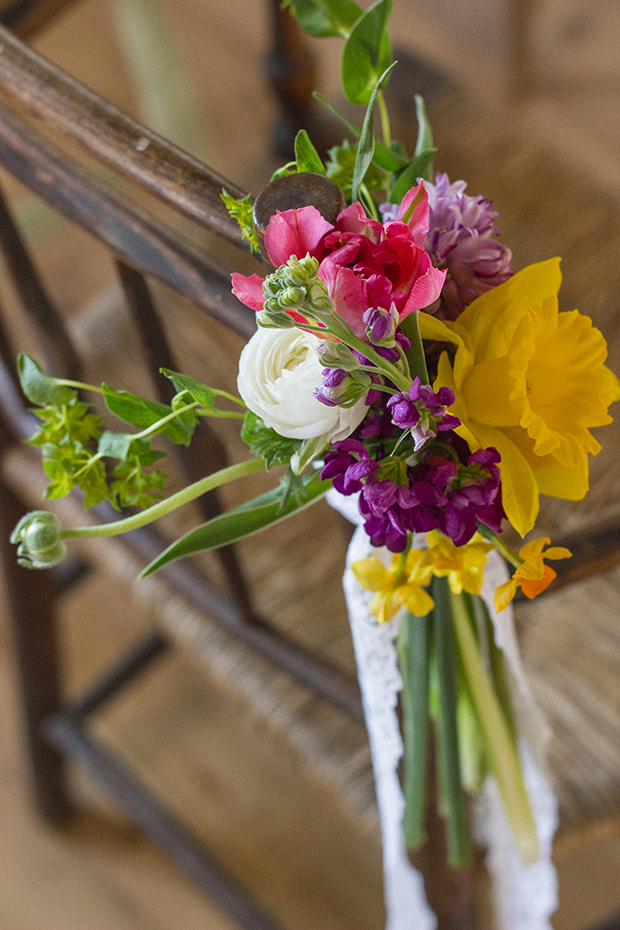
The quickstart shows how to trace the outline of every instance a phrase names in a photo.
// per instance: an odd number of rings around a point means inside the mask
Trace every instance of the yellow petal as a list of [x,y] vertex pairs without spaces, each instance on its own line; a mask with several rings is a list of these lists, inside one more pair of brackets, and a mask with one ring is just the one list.
[[402,601],[409,611],[416,616],[425,616],[434,608],[434,602],[432,598],[425,589],[417,585],[407,584],[401,589],[402,595]]
[[502,457],[499,466],[501,476],[502,500],[507,519],[522,537],[533,528],[539,510],[538,489],[532,467],[516,445],[499,430],[474,424],[476,438],[482,447],[495,447]]
[[496,589],[494,599],[494,604],[496,611],[500,611],[506,608],[515,596],[517,585],[513,578],[501,585]]
[[368,557],[352,563],[351,568],[355,578],[364,590],[374,591],[378,591],[389,585],[390,579],[390,574],[381,561],[375,557]]

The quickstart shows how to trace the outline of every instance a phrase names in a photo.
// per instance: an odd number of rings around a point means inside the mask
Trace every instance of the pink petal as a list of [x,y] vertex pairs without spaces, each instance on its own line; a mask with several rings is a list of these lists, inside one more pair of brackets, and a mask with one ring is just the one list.
[[233,286],[232,291],[235,296],[243,303],[250,308],[256,311],[262,310],[264,305],[264,297],[262,287],[264,279],[255,274],[251,276],[246,276],[239,273],[232,273],[231,276]]
[[367,217],[362,206],[359,202],[354,202],[339,214],[336,224],[338,230],[366,236],[376,244],[381,241],[383,234],[383,225],[379,222]]
[[265,244],[269,258],[276,268],[284,264],[294,255],[301,259],[309,253],[321,260],[325,253],[319,247],[324,236],[335,228],[329,224],[314,206],[306,206],[301,208],[278,212],[271,217],[265,232]]
[[334,303],[334,312],[343,318],[357,336],[364,337],[366,327],[362,319],[364,312],[369,308],[365,280],[357,276],[352,269],[337,265],[328,256],[322,263],[319,270],[319,274],[326,284],[329,295]]
[[[403,218],[407,213],[416,197],[422,192],[419,202],[415,206],[411,215],[405,222],[408,227],[416,244],[422,248],[429,229],[428,204],[428,195],[421,182],[419,185],[408,191],[402,201],[395,222],[403,221]],[[386,224],[386,227],[391,224]]]
[[447,271],[442,271],[431,266],[426,273],[417,279],[410,293],[404,308],[400,315],[401,320],[413,311],[426,308],[439,298],[443,286]]

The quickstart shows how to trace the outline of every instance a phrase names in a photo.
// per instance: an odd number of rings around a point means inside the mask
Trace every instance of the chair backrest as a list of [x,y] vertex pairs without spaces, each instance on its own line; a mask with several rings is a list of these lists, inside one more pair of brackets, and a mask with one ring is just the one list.
[[[228,215],[219,197],[223,186],[236,197],[243,194],[236,186],[128,116],[55,67],[0,26],[0,95],[7,105],[0,108],[0,164],[32,192],[62,214],[72,225],[96,238],[111,255],[141,344],[142,362],[162,400],[170,400],[158,369],[163,366],[178,370],[161,312],[156,308],[147,279],[156,279],[228,330],[246,338],[255,330],[254,314],[232,297],[228,272],[195,241],[176,227],[190,221],[233,246],[236,263],[247,249],[236,223]],[[205,581],[195,567],[181,563],[167,568],[169,582],[213,618],[332,702],[358,718],[362,717],[357,684],[319,657],[307,653],[255,615],[234,551],[226,548],[221,557],[229,591],[224,591]],[[12,211],[4,200],[0,209],[0,246],[25,318],[38,337],[43,361],[54,375],[76,378],[86,360],[76,347],[64,319],[48,296]],[[12,344],[8,325],[0,323],[0,380],[7,388],[0,399],[0,420],[3,424],[4,443],[31,433],[31,419],[15,384],[14,356],[19,346]],[[221,466],[226,454],[215,433],[207,431],[191,445],[184,469],[191,480]],[[164,542],[156,531],[130,533],[126,543],[148,560]],[[113,181],[102,180],[92,157],[115,171]],[[159,218],[157,204],[151,199],[148,209],[142,203],[146,191],[166,206],[166,219]],[[202,507],[206,518],[217,512],[218,500],[211,496]],[[92,159],[85,164],[74,156],[75,143]],[[57,134],[60,144],[49,140],[50,133]],[[128,180],[118,189],[118,177]],[[45,136],[36,124],[45,125]]]

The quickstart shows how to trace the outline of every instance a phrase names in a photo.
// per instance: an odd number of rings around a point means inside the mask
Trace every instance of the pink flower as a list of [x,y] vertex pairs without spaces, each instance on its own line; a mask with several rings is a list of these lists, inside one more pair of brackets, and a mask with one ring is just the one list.
[[[354,203],[341,212],[334,227],[328,223],[313,206],[276,213],[271,219],[265,233],[265,245],[270,259],[276,268],[287,262],[292,255],[302,258],[308,253],[320,262],[318,274],[325,283],[334,305],[335,313],[344,319],[358,337],[365,338],[364,314],[369,307],[381,307],[388,311],[394,303],[401,320],[410,313],[428,306],[440,296],[446,273],[435,268],[422,246],[428,231],[428,197],[421,184],[407,193],[394,220],[383,224],[366,216],[360,203]],[[246,305],[257,311],[263,308],[262,278],[257,275],[249,277],[233,273],[233,293]]]

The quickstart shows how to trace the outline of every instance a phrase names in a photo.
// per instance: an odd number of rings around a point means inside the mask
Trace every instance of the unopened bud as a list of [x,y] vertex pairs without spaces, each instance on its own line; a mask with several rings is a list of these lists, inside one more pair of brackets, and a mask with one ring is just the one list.
[[327,368],[338,368],[347,371],[352,371],[360,367],[361,363],[348,346],[342,343],[329,340],[323,340],[316,350],[321,364]]
[[265,308],[257,314],[257,322],[260,327],[267,328],[275,328],[280,329],[292,328],[296,325],[294,319],[287,313],[280,309],[272,310],[268,309],[266,304]]
[[35,511],[27,514],[19,521],[10,537],[11,542],[18,545],[17,555],[19,564],[31,568],[46,568],[58,564],[63,561],[67,553],[67,547],[61,537],[62,528],[56,516],[50,512],[40,511]]

